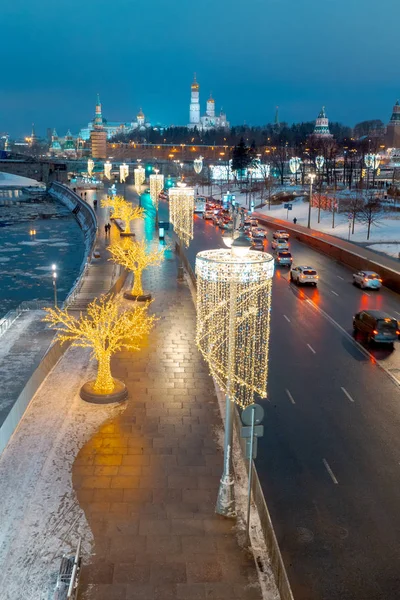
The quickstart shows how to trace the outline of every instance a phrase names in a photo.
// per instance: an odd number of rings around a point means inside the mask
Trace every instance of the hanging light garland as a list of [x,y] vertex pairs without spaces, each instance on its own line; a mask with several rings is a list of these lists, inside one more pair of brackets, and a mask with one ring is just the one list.
[[188,247],[190,242],[193,238],[193,228],[194,202],[194,189],[185,187],[185,184],[181,183],[177,187],[169,188],[169,202],[170,220],[174,227],[175,232],[183,244]]
[[322,170],[325,162],[325,160],[324,156],[320,155],[318,155],[315,159],[316,166],[317,170]]
[[121,183],[125,183],[127,178],[129,175],[129,167],[127,164],[123,163],[124,164],[120,165],[120,181]]
[[87,168],[89,178],[90,177],[92,177],[93,172],[95,163],[94,162],[92,159],[88,159]]
[[197,174],[200,174],[202,170],[203,166],[203,157],[201,156],[194,160],[194,169]]
[[138,167],[134,169],[134,173],[135,187],[137,192],[139,192],[145,180],[145,170],[140,164],[139,167]]
[[367,167],[367,168],[371,168],[374,170],[378,169],[378,168],[380,164],[380,158],[378,154],[368,153],[370,154],[366,154],[364,160]]
[[197,293],[197,329],[196,340],[198,348],[209,365],[211,373],[222,390],[237,404],[243,407],[254,402],[254,395],[258,394],[264,399],[267,395],[268,360],[269,348],[271,293],[274,264],[272,255],[252,252],[240,258],[229,250],[211,250],[198,253],[196,259]]
[[158,169],[154,169],[156,174],[151,174],[149,178],[150,182],[150,196],[153,203],[158,211],[159,196],[160,192],[164,189],[164,175],[158,174]]
[[291,157],[289,161],[289,167],[292,174],[296,174],[299,170],[301,165],[301,159],[298,157]]
[[108,179],[110,180],[111,178],[112,163],[111,163],[108,161],[107,160],[104,164],[104,176]]

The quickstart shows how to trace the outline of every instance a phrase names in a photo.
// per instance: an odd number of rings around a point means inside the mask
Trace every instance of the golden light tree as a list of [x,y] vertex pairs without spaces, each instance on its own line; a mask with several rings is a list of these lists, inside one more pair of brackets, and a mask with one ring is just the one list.
[[144,270],[150,266],[154,266],[159,265],[163,261],[165,248],[150,250],[144,241],[136,241],[128,240],[122,244],[113,244],[107,248],[112,256],[109,260],[118,263],[133,273],[133,286],[130,294],[124,296],[128,298],[140,298],[151,297],[144,293],[142,283],[142,274]]
[[74,347],[92,348],[92,358],[97,359],[98,367],[96,380],[84,385],[89,385],[96,394],[111,394],[119,382],[112,377],[110,364],[111,356],[122,349],[133,351],[139,350],[143,341],[154,325],[155,317],[147,314],[148,304],[139,306],[129,310],[121,311],[121,300],[111,296],[103,295],[88,305],[86,314],[76,318],[66,310],[55,308],[45,308],[47,313],[43,320],[49,323],[51,328],[57,331],[57,338],[63,343],[70,341]]
[[145,212],[143,208],[137,206],[133,206],[130,202],[126,201],[122,196],[116,196],[114,197],[109,196],[101,201],[101,206],[107,208],[112,208],[113,212],[112,217],[114,218],[123,220],[125,224],[125,229],[124,233],[131,234],[131,230],[130,225],[132,220],[144,218]]

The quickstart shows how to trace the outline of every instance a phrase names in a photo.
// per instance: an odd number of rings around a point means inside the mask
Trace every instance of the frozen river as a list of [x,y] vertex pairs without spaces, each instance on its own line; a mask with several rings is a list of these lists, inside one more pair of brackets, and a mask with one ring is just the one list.
[[[56,263],[58,272],[57,287],[60,302],[65,298],[79,274],[84,257],[84,236],[76,220],[65,207],[49,197],[45,202],[8,207],[0,206],[0,317],[23,301],[38,299],[51,301],[54,297],[52,282],[51,265]],[[36,231],[35,235],[29,234],[32,229]],[[40,214],[45,214],[47,218],[39,217]]]

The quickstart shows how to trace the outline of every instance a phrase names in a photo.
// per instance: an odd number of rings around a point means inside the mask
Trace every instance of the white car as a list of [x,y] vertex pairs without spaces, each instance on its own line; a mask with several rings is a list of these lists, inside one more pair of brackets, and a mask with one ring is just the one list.
[[267,231],[260,228],[256,227],[258,228],[252,228],[252,234],[253,238],[265,238],[267,235]]
[[374,272],[370,271],[360,271],[360,272],[353,274],[353,282],[355,285],[359,285],[361,289],[369,288],[372,289],[379,290],[382,284],[382,280],[378,274]]
[[288,232],[284,230],[278,230],[273,233],[273,238],[276,239],[283,239],[288,240],[289,238],[290,237]]
[[303,284],[301,285],[309,284],[317,286],[318,280],[318,276],[317,271],[313,267],[307,266],[297,266],[292,268],[290,275],[290,280],[298,285]]
[[203,219],[208,220],[212,220],[214,215],[215,214],[211,211],[204,211],[203,214]]
[[289,244],[287,240],[285,239],[279,239],[273,238],[271,242],[271,248],[274,250],[280,249],[284,250],[288,250],[289,248]]

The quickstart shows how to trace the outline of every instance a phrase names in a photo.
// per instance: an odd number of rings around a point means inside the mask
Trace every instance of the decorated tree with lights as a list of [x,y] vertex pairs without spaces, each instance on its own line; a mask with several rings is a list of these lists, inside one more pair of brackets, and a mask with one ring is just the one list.
[[114,218],[123,220],[125,224],[125,233],[129,234],[131,233],[130,224],[132,220],[144,218],[145,212],[143,208],[135,206],[125,200],[123,197],[119,196],[111,197],[109,196],[101,201],[101,207],[112,208],[113,212],[112,216]]
[[136,351],[140,349],[142,342],[154,325],[155,317],[147,314],[148,304],[128,310],[121,310],[121,301],[114,297],[104,295],[89,304],[86,315],[80,314],[79,318],[74,317],[69,311],[56,308],[45,308],[47,313],[43,320],[50,323],[50,328],[57,330],[57,338],[62,343],[70,341],[74,347],[92,348],[92,358],[96,358],[98,365],[97,376],[95,381],[87,383],[95,394],[103,395],[112,394],[118,382],[112,377],[110,364],[111,356],[121,350]]
[[164,258],[165,248],[150,250],[144,241],[136,241],[128,240],[122,244],[114,244],[108,247],[111,256],[110,260],[121,265],[133,273],[133,286],[130,294],[127,294],[126,297],[136,298],[145,297],[142,284],[142,274],[145,269],[150,266],[160,265]]

